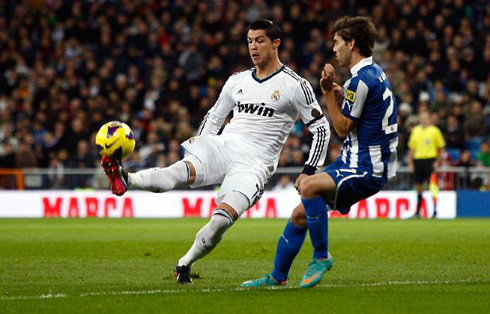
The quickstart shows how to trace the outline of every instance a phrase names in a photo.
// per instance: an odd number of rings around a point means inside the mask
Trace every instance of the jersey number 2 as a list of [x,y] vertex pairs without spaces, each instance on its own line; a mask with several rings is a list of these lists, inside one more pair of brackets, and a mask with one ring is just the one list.
[[384,134],[389,134],[393,133],[397,131],[397,127],[396,118],[395,116],[395,123],[391,124],[389,124],[390,117],[393,115],[394,107],[394,100],[392,92],[387,87],[385,91],[383,94],[383,101],[386,101],[388,97],[389,99],[389,105],[386,111],[382,121],[382,130],[386,133]]

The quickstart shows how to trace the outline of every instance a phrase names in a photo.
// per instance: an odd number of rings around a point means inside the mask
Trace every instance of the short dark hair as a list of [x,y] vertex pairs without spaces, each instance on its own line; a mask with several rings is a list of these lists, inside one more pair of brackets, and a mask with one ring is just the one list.
[[281,39],[282,33],[280,27],[276,24],[270,20],[266,19],[262,20],[258,20],[251,23],[248,29],[249,30],[265,30],[266,34],[271,40],[272,41],[276,39]]
[[373,51],[374,43],[376,36],[376,28],[374,24],[366,17],[356,16],[358,17],[349,17],[345,16],[337,20],[334,25],[332,30],[332,34],[336,33],[346,41],[355,40],[355,44],[359,49],[361,55],[368,57],[372,55]]

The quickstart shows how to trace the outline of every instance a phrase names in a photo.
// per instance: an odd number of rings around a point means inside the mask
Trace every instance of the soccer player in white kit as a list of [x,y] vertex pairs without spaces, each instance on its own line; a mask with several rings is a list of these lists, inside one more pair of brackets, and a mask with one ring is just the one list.
[[[221,240],[225,232],[244,212],[258,201],[262,195],[266,184],[276,169],[281,151],[298,117],[303,121],[313,136],[311,149],[303,170],[296,182],[296,187],[306,176],[314,174],[318,167],[323,165],[326,156],[330,133],[329,125],[316,99],[310,84],[286,66],[281,63],[278,56],[278,49],[281,43],[281,30],[276,24],[268,20],[260,20],[251,24],[247,34],[249,52],[255,67],[246,71],[233,74],[226,82],[217,101],[204,118],[196,136],[182,143],[185,153],[184,159],[166,168],[154,168],[128,174],[115,159],[103,157],[101,163],[110,181],[112,192],[117,195],[123,195],[128,188],[148,190],[155,192],[165,192],[178,187],[189,186],[193,188],[215,184],[222,184],[216,199],[217,207],[208,223],[197,233],[194,243],[187,253],[179,260],[174,273],[179,284],[192,283],[190,276],[190,267],[194,262],[208,254]],[[233,111],[233,117],[218,136],[218,134],[226,118]]]

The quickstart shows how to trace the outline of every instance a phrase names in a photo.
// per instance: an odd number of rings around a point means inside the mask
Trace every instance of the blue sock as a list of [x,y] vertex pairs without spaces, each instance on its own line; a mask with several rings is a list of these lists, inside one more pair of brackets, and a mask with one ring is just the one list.
[[307,228],[299,227],[295,225],[288,221],[282,236],[279,239],[274,262],[274,268],[272,275],[275,279],[281,282],[287,280],[290,269],[293,261],[296,256],[300,250],[304,241],[307,232]]
[[328,215],[326,203],[322,197],[314,197],[316,198],[302,199],[303,206],[304,205],[307,218],[307,225],[314,250],[313,258],[318,259],[328,258]]

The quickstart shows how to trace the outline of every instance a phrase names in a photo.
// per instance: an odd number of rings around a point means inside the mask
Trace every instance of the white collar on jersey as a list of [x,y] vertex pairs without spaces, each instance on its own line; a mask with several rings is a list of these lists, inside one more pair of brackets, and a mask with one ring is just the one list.
[[354,75],[362,68],[373,63],[373,59],[372,56],[360,60],[357,64],[352,67],[350,71],[352,75]]

